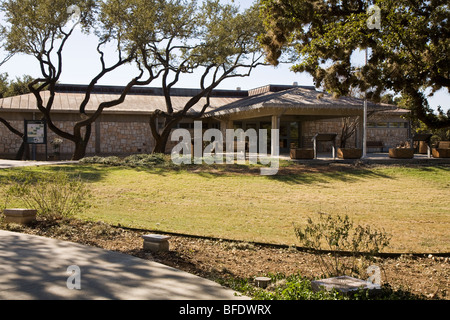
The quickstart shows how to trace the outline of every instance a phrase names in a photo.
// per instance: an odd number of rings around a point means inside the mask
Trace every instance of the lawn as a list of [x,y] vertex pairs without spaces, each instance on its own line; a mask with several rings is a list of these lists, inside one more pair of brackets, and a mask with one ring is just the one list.
[[[446,167],[370,167],[363,168],[345,167],[326,167],[310,168],[298,165],[292,165],[282,168],[280,176],[261,176],[242,167],[232,170],[205,168],[179,170],[159,168],[145,169],[91,165],[6,169],[0,171],[0,194],[3,198],[8,176],[18,171],[32,171],[63,170],[82,173],[82,177],[87,180],[93,195],[91,208],[79,216],[80,218],[98,220],[117,225],[163,231],[280,244],[297,245],[293,225],[304,224],[307,217],[322,212],[337,214],[348,214],[357,224],[369,224],[376,228],[382,228],[392,236],[390,247],[384,251],[399,252],[450,252],[450,169]],[[9,207],[21,204],[10,202]],[[0,209],[4,201],[0,201]]]

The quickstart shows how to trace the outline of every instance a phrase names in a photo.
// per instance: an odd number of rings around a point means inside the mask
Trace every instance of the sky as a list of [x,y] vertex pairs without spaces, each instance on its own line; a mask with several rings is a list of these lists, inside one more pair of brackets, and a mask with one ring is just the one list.
[[[97,40],[95,36],[86,36],[77,29],[70,39],[66,46],[64,53],[64,60],[63,73],[60,82],[69,84],[87,84],[99,70],[100,66],[97,51],[96,53]],[[247,90],[271,84],[292,85],[295,81],[300,85],[314,85],[312,77],[304,73],[295,73],[290,70],[291,65],[284,64],[277,67],[269,66],[261,66],[256,68],[249,77],[228,79],[222,82],[218,89],[235,89],[239,87],[243,90]],[[37,78],[40,74],[37,62],[34,58],[23,55],[16,55],[0,68],[0,73],[8,73],[10,79],[27,74]],[[134,75],[137,75],[137,69],[132,66],[125,66],[102,79],[98,84],[105,85],[126,85]],[[446,89],[441,89],[432,97],[427,100],[433,109],[440,105],[445,110],[449,109],[450,105],[450,95]],[[179,80],[177,87],[192,88],[198,88],[199,76],[189,75]],[[242,9],[251,5],[254,0],[247,0],[237,1],[233,3],[238,3]],[[364,55],[361,54],[355,58],[355,63],[363,63]],[[160,86],[157,81],[149,85],[155,87]],[[0,48],[0,58],[6,56]],[[114,49],[109,52],[114,58]],[[230,0],[223,0],[223,2],[233,2]]]

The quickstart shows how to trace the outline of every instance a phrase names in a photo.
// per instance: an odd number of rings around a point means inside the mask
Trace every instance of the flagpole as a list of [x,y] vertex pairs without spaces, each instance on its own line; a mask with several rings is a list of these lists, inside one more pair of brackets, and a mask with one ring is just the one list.
[[[363,142],[362,140],[363,145],[362,158],[366,158],[367,156],[367,92],[365,92],[364,101],[363,120]],[[365,51],[365,65],[367,65],[368,55],[368,48],[366,48]]]

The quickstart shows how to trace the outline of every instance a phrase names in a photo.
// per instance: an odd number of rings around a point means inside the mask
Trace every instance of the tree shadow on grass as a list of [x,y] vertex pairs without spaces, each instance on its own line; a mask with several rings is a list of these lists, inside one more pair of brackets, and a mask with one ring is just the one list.
[[292,165],[280,167],[278,173],[272,176],[261,176],[261,169],[264,166],[254,165],[226,164],[176,165],[165,163],[161,165],[145,166],[111,165],[101,164],[77,164],[53,166],[29,167],[6,169],[0,176],[0,184],[4,185],[16,177],[25,174],[36,175],[48,173],[63,172],[69,175],[69,177],[80,178],[87,182],[97,182],[101,181],[114,172],[126,170],[149,174],[158,175],[163,177],[175,174],[194,174],[206,179],[214,179],[220,177],[252,177],[276,181],[294,185],[301,184],[330,183],[335,181],[351,183],[360,181],[366,179],[396,179],[392,176],[370,168],[356,168],[352,166],[306,165]]
[[367,179],[387,179],[392,180],[396,178],[369,168],[339,167],[322,166],[320,167],[311,167],[301,170],[293,170],[289,167],[284,170],[281,167],[279,174],[272,176],[268,176],[268,179],[283,182],[289,184],[303,184],[326,183],[330,183],[336,181],[350,183],[356,182]]

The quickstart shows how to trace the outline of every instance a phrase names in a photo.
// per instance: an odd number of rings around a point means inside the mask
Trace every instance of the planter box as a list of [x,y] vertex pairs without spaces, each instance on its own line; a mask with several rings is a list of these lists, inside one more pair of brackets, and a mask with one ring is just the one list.
[[437,148],[433,148],[432,150],[432,154],[434,158],[450,158],[450,147],[449,149]]
[[28,209],[6,209],[2,212],[5,216],[5,222],[7,223],[28,224],[32,223],[36,221],[36,216],[37,212],[36,210]]
[[450,158],[450,141],[441,141],[439,142],[438,143],[437,148],[433,148],[432,150],[432,154],[434,158]]
[[338,148],[337,153],[338,158],[343,159],[360,159],[362,156],[362,149],[352,148]]
[[389,157],[392,158],[408,159],[412,159],[414,156],[414,149],[410,148],[390,148],[389,151]]
[[290,155],[291,159],[314,159],[314,150],[312,149],[302,149],[296,148],[290,150]]

